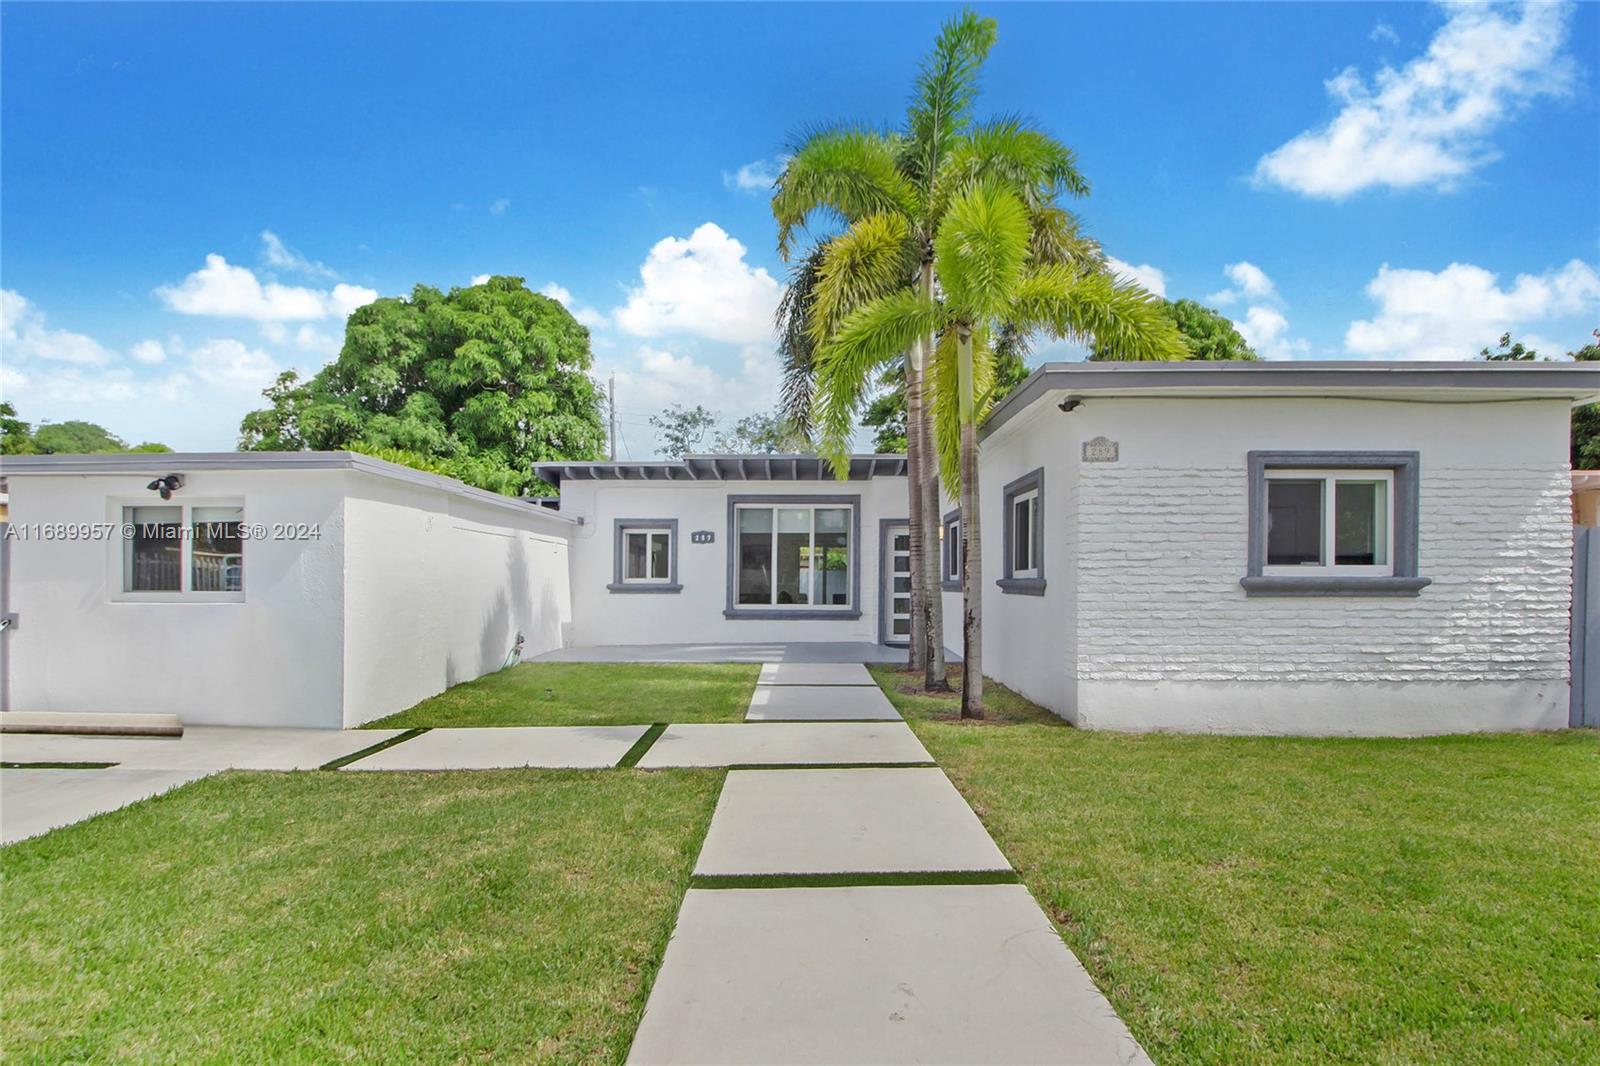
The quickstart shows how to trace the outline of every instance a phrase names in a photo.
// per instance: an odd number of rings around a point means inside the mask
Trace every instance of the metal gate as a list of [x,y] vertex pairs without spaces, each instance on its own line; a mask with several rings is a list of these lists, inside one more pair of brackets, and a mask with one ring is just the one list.
[[1574,534],[1573,585],[1571,627],[1571,698],[1569,720],[1571,726],[1600,726],[1600,527],[1575,526]]

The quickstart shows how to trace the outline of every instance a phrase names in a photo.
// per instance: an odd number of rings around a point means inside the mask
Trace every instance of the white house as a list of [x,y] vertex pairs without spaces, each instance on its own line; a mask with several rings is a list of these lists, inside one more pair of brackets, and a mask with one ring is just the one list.
[[[1559,727],[1568,722],[1572,556],[1568,427],[1571,406],[1600,399],[1600,367],[1569,364],[1289,363],[1047,364],[995,409],[983,431],[984,672],[1086,728],[1381,734]],[[842,481],[811,456],[691,457],[677,462],[545,463],[536,472],[560,491],[559,512],[350,453],[7,457],[11,507],[5,648],[7,706],[19,710],[174,711],[192,723],[352,725],[391,712],[514,658],[566,645],[903,642],[909,628],[904,457],[856,456]],[[949,514],[942,532],[947,640],[959,648],[958,516]],[[182,482],[160,498],[167,474]]]
[[[560,646],[570,615],[567,539],[576,523],[551,510],[356,453],[332,452],[5,456],[14,507],[4,543],[9,580],[2,611],[15,619],[3,636],[6,709],[30,711],[177,713],[185,723],[339,728],[380,717],[505,664],[522,638],[521,656]],[[163,498],[159,481],[171,475],[181,482]]]

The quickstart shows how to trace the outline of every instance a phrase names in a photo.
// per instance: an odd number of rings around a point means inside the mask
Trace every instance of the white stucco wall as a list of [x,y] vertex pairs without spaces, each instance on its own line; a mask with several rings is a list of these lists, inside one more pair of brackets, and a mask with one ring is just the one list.
[[[317,540],[266,540],[245,545],[243,602],[118,602],[122,581],[122,540],[48,541],[13,538],[11,604],[19,623],[9,637],[11,708],[40,711],[178,713],[186,723],[337,727],[342,721],[344,515],[342,475],[332,471],[191,473],[179,498],[187,504],[244,500],[248,523],[311,523],[321,532]],[[10,479],[11,519],[18,527],[36,522],[101,523],[120,520],[120,506],[161,504],[147,488],[148,473],[112,476],[15,476]]]
[[[880,519],[905,520],[908,502],[905,478],[880,477],[857,481],[681,481],[567,480],[562,483],[562,515],[584,518],[572,541],[572,622],[568,645],[683,643],[878,641]],[[860,618],[814,618],[771,620],[725,617],[728,581],[728,498],[732,496],[860,496],[860,538],[855,557],[861,569]],[[620,593],[607,590],[613,579],[614,521],[618,519],[677,519],[678,535],[679,593]],[[712,544],[692,544],[691,532],[711,530],[715,538]]]
[[[356,470],[333,468],[191,471],[174,503],[244,503],[244,520],[253,526],[304,525],[316,528],[311,539],[254,538],[244,545],[244,593],[238,602],[130,601],[123,594],[122,540],[46,541],[18,536],[11,541],[11,606],[20,622],[9,637],[10,706],[18,710],[175,713],[187,724],[340,728],[399,711],[451,685],[501,667],[520,630],[526,657],[560,645],[570,617],[566,536],[574,526],[542,508],[463,495],[446,483],[421,484]],[[111,475],[30,474],[11,477],[14,531],[35,523],[118,522],[122,505],[157,505],[147,473]],[[184,470],[183,456],[173,456],[171,469]]]
[[344,633],[345,725],[355,725],[403,709],[456,684],[502,667],[519,631],[525,639],[524,658],[560,646],[570,618],[567,536],[576,528],[550,512],[519,504],[511,508],[358,472],[349,472],[345,505],[347,550]]
[[[1566,404],[1560,400],[1482,404],[1438,404],[1277,398],[1250,400],[1093,399],[1068,416],[1040,404],[1053,425],[1021,432],[1015,423],[985,445],[985,492],[997,510],[999,485],[1029,468],[1031,440],[1052,440],[1049,486],[1062,483],[1055,468],[1079,468],[1075,530],[1055,531],[1076,542],[1076,575],[1061,572],[1047,548],[1049,591],[1075,578],[1076,657],[1056,657],[1063,685],[1076,688],[1076,707],[1042,701],[1089,727],[1308,733],[1420,733],[1502,728],[1557,728],[1566,722],[1570,555]],[[1420,459],[1419,572],[1434,581],[1415,598],[1250,598],[1238,584],[1246,566],[1247,452],[1258,449],[1419,451]],[[985,598],[986,624],[995,630],[990,675],[1027,691],[1040,682],[1027,657],[1047,651],[1033,624],[1038,611],[996,591]],[[1080,442],[1102,434],[1120,443],[1120,462],[1079,464]],[[1051,493],[1045,514],[1052,527],[1060,516]]]

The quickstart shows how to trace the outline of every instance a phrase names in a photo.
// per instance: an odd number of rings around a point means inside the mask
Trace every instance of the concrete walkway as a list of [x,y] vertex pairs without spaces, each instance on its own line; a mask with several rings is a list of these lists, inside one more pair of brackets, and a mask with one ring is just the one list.
[[907,649],[862,642],[768,642],[764,643],[740,643],[609,645],[555,649],[528,659],[533,662],[585,662],[600,663],[637,662],[846,663],[859,665],[864,662],[904,664],[907,660]]
[[[907,1063],[911,1062],[1148,1063],[1148,1059],[1023,885],[970,807],[938,768],[730,769],[628,1061],[640,1063]],[[880,762],[863,729],[883,728],[875,723],[823,720],[845,690],[796,675],[793,689],[819,718],[802,725],[709,726],[701,729],[834,731],[839,763]],[[763,685],[776,684],[781,668],[763,669]]]

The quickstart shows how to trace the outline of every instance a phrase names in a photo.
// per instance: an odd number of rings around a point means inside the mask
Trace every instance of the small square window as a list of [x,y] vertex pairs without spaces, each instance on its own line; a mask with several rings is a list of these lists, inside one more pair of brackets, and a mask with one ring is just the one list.
[[228,601],[243,598],[245,544],[242,505],[234,503],[197,505],[175,504],[121,506],[121,523],[127,532],[123,543],[121,592],[130,599],[169,599],[176,596]]
[[1045,587],[1043,530],[1044,500],[1044,469],[1040,468],[1004,486],[1002,515],[1003,575],[997,584],[1005,592],[1043,596]]
[[677,583],[677,527],[674,519],[618,519],[616,523],[613,581],[608,587],[611,592],[676,592],[680,587]]
[[1268,470],[1266,474],[1267,520],[1265,574],[1331,573],[1366,576],[1391,576],[1392,472],[1369,470],[1332,471]]

